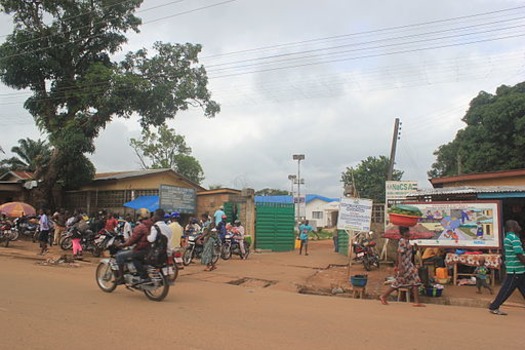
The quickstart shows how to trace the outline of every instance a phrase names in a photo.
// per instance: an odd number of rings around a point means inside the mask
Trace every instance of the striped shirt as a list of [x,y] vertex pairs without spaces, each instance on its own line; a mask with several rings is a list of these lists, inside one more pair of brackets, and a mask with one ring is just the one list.
[[525,265],[518,259],[517,254],[524,254],[522,244],[518,236],[513,232],[507,232],[506,236],[504,240],[505,261],[507,273],[521,274],[525,273]]

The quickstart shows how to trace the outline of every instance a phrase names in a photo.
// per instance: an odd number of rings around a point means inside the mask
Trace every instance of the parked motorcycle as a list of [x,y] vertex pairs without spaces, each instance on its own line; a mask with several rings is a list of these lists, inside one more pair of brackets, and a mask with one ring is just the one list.
[[[169,291],[169,282],[163,271],[168,265],[157,267],[145,265],[150,281],[141,283],[141,279],[137,272],[133,262],[129,261],[124,264],[124,279],[126,288],[131,291],[138,290],[144,292],[147,298],[154,301],[162,301],[167,295]],[[117,286],[117,277],[119,273],[118,266],[115,259],[115,255],[119,250],[116,246],[112,245],[108,248],[112,257],[102,259],[96,269],[96,280],[97,284],[102,291],[109,293],[113,292]]]
[[[183,262],[184,266],[188,266],[194,258],[199,260],[202,256],[204,246],[203,237],[203,232],[192,234],[188,236],[188,240],[186,248],[183,255]],[[221,245],[219,240],[214,246],[213,263],[217,262],[220,256],[221,250]]]
[[[82,233],[80,241],[83,251],[90,251],[94,257],[99,257],[103,250],[95,244],[95,240],[97,235],[88,229]],[[72,239],[75,234],[74,230],[79,230],[73,226],[67,228],[62,235],[60,245],[61,249],[66,250],[72,249]]]
[[247,259],[250,252],[249,244],[244,240],[242,242],[244,245],[245,253],[243,256],[240,246],[241,242],[240,242],[234,238],[234,233],[228,232],[224,237],[224,241],[222,242],[221,253],[221,259],[227,260],[231,258],[232,254],[238,255],[243,259]]
[[14,240],[17,238],[13,239],[17,233],[16,231],[12,230],[12,225],[8,222],[4,222],[0,224],[0,244],[2,244],[6,247],[8,247],[10,241]]
[[15,218],[13,222],[14,227],[18,232],[20,235],[25,236],[32,239],[34,243],[38,238],[34,239],[35,234],[38,230],[38,223],[31,219],[25,218],[21,217],[23,218]]
[[357,262],[362,262],[364,266],[365,270],[370,271],[373,267],[380,268],[380,259],[376,249],[376,243],[371,237],[374,232],[362,232],[357,234],[355,240],[352,244],[353,251],[355,256],[354,259]]
[[95,235],[94,239],[94,243],[95,249],[94,247],[93,255],[97,257],[100,256],[103,251],[109,248],[109,246],[115,243],[123,243],[125,240],[121,232],[114,232],[103,229],[99,233]]

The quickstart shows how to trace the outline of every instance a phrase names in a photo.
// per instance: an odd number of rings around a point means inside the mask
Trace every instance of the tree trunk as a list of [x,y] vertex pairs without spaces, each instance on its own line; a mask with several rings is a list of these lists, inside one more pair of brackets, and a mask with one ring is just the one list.
[[40,169],[35,172],[35,176],[38,182],[38,185],[34,191],[34,203],[38,208],[53,209],[55,208],[55,202],[53,194],[53,190],[57,182],[59,171],[59,166],[60,152],[55,148],[52,154],[51,159],[48,165],[45,169]]

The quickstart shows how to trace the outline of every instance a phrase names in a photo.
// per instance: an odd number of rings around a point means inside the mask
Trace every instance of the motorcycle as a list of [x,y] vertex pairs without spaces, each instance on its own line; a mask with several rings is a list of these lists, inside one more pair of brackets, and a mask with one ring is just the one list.
[[94,237],[94,245],[93,256],[97,257],[101,255],[102,251],[108,249],[110,245],[116,242],[123,243],[125,240],[121,232],[113,232],[103,229]]
[[[124,265],[124,283],[127,289],[131,291],[143,291],[147,298],[154,301],[162,301],[167,295],[169,291],[169,283],[168,279],[164,273],[164,268],[169,268],[167,264],[163,266],[157,267],[144,265],[151,281],[143,282],[137,272],[133,262],[127,261]],[[119,272],[118,265],[115,259],[115,255],[119,249],[114,245],[110,245],[109,250],[111,257],[102,259],[96,269],[96,280],[97,284],[102,291],[109,293],[113,292],[118,285],[117,280]]]
[[36,238],[36,240],[34,237],[38,230],[38,223],[34,222],[34,220],[25,218],[15,218],[13,222],[14,228],[18,231],[20,235],[28,237],[30,237],[34,243],[38,238],[38,234]]
[[8,222],[4,222],[0,224],[0,244],[2,244],[6,247],[8,247],[10,241],[12,241],[16,239],[17,238],[13,239],[13,237],[18,236],[16,231],[12,230],[12,225]]
[[[97,236],[94,232],[88,229],[81,234],[81,238],[80,243],[81,243],[82,251],[90,251],[94,257],[99,257],[103,250],[95,244],[95,240]],[[68,250],[72,248],[72,240],[74,235],[76,235],[75,230],[79,230],[76,227],[72,226],[67,228],[62,235],[61,239],[60,246],[62,250]]]
[[234,238],[234,233],[228,232],[224,237],[224,241],[222,242],[221,253],[221,257],[223,260],[227,260],[231,258],[232,254],[238,255],[243,259],[247,259],[250,252],[249,244],[244,240],[242,242],[244,245],[245,253],[243,256],[240,246],[241,242]]
[[[182,258],[184,266],[188,266],[194,258],[197,259],[201,259],[204,247],[203,236],[203,232],[191,234],[188,237],[188,242]],[[221,250],[220,240],[214,245],[213,256],[213,263],[217,262],[219,258]]]
[[373,267],[380,268],[380,259],[376,249],[376,243],[371,237],[374,232],[369,232],[365,233],[361,232],[357,234],[356,239],[352,244],[353,251],[355,256],[354,259],[357,262],[362,262],[364,266],[365,270],[370,271]]

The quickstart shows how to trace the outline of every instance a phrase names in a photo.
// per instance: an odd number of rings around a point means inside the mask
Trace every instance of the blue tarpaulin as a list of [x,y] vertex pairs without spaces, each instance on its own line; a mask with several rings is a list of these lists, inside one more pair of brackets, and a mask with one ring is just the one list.
[[140,196],[133,200],[129,202],[122,204],[126,207],[131,208],[137,210],[141,208],[145,208],[152,212],[159,208],[159,196],[155,196],[151,195],[152,196]]

